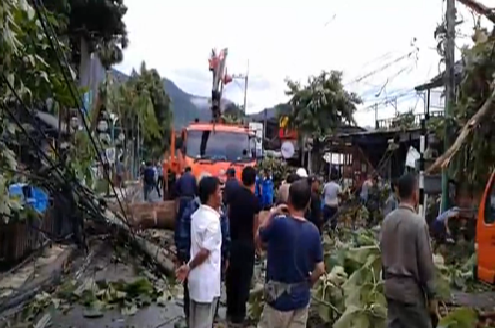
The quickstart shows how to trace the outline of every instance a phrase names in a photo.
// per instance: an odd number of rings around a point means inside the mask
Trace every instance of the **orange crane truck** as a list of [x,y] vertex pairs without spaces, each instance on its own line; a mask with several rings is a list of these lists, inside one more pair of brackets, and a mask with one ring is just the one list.
[[193,174],[198,180],[204,175],[208,174],[220,177],[222,181],[228,168],[232,168],[236,170],[237,177],[240,181],[242,171],[245,166],[256,166],[255,135],[247,126],[241,125],[226,124],[221,118],[220,102],[224,86],[232,81],[232,77],[226,74],[226,58],[229,50],[225,49],[218,52],[214,49],[209,59],[209,71],[213,74],[212,97],[212,122],[193,122],[181,131],[181,147],[176,147],[176,133],[172,131],[170,150],[170,154],[165,160],[163,166],[165,174],[170,174],[180,175],[186,167],[190,167]]

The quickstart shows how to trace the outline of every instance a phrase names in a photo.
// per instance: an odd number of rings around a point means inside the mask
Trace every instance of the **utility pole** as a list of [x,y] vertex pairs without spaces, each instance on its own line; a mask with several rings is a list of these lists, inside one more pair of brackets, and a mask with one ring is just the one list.
[[234,74],[230,77],[233,79],[242,79],[244,82],[244,90],[243,109],[244,113],[246,116],[247,108],[247,94],[249,78],[249,60],[247,64],[247,69],[246,74]]
[[378,114],[378,103],[375,103],[374,105],[375,121],[375,129],[377,130],[379,129]]
[[[447,32],[445,49],[446,65],[445,85],[446,91],[446,100],[444,106],[444,120],[445,124],[444,137],[444,152],[450,147],[450,130],[449,121],[455,100],[455,31],[456,17],[455,0],[447,0],[446,21],[446,28]],[[442,168],[442,198],[441,203],[442,211],[446,211],[449,207],[449,181],[448,168]]]

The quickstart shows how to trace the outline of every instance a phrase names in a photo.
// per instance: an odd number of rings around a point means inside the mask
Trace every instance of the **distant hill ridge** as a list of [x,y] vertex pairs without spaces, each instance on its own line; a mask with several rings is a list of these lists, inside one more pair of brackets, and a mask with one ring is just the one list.
[[[172,102],[172,108],[174,115],[174,125],[176,129],[180,129],[186,126],[197,118],[203,121],[207,121],[211,120],[211,114],[209,102],[209,98],[190,94],[181,89],[172,81],[166,78],[163,78],[164,89],[169,96]],[[112,68],[111,73],[116,80],[120,82],[125,82],[130,76]],[[271,108],[267,110],[268,118],[275,117],[276,113],[275,108]],[[262,120],[264,116],[262,112],[254,114],[251,117],[256,120]],[[226,105],[233,102],[227,99],[222,99],[222,108],[225,108]]]

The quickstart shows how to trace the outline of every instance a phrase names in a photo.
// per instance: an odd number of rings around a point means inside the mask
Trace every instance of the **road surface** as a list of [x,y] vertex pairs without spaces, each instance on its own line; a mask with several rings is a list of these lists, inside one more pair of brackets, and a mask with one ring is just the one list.
[[[153,189],[150,195],[150,201],[153,202],[157,202],[162,200],[163,195],[163,189],[160,190],[160,194],[162,197],[159,197],[157,192],[156,189]],[[144,200],[144,191],[143,187],[139,187],[139,190],[134,199],[135,202],[143,202]]]

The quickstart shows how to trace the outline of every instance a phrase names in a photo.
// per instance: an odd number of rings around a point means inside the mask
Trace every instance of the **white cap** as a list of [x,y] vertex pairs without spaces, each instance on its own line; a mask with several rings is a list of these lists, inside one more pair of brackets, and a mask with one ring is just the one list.
[[306,169],[302,168],[298,168],[300,169],[297,169],[296,174],[300,177],[305,178],[309,177],[308,176]]

